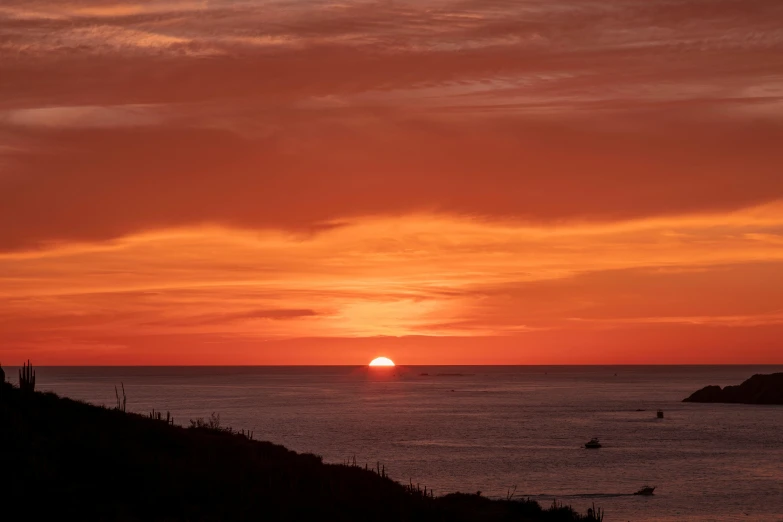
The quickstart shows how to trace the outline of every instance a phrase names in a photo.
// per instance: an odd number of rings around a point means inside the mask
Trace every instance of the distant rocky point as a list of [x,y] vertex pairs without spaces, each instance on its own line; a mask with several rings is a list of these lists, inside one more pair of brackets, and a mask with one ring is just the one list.
[[767,405],[783,405],[783,373],[775,373],[773,374],[756,374],[739,385],[722,387],[716,385],[708,386],[697,391],[682,402],[715,403],[733,403]]

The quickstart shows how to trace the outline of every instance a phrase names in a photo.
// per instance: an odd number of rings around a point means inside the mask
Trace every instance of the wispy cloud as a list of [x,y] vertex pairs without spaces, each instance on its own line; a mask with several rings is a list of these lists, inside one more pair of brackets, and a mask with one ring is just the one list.
[[160,113],[162,108],[152,106],[133,105],[129,106],[91,106],[69,107],[48,107],[0,111],[0,124],[4,123],[12,126],[54,128],[103,128],[149,126],[160,123],[163,119]]
[[296,235],[203,229],[151,233],[122,240],[101,250],[71,245],[30,254],[7,254],[0,259],[5,332],[35,338],[49,331],[67,332],[70,338],[96,342],[107,337],[132,341],[139,335],[217,335],[259,341],[303,337],[428,336],[475,337],[528,335],[532,332],[601,330],[672,324],[736,327],[780,325],[780,287],[775,276],[783,265],[783,215],[774,207],[731,214],[675,217],[634,222],[535,227],[433,215],[366,219],[301,240]]

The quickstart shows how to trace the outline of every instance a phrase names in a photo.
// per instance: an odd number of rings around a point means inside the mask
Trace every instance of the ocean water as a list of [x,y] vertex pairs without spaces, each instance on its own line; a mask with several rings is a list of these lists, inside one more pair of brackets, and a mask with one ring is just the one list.
[[[355,457],[360,464],[381,462],[393,479],[434,488],[435,493],[481,491],[483,495],[504,497],[516,487],[516,497],[529,497],[549,505],[554,498],[582,511],[594,503],[606,510],[606,521],[752,520],[757,521],[783,521],[783,407],[681,403],[681,399],[707,384],[737,384],[753,374],[783,371],[783,367],[718,366],[714,367],[418,367],[379,370],[353,367],[82,367],[50,367],[37,369],[38,388],[97,404],[114,405],[114,385],[125,384],[129,410],[145,413],[153,409],[172,412],[176,423],[186,425],[189,419],[219,413],[223,425],[253,430],[257,439],[266,439],[298,451],[321,454],[327,462],[339,463]],[[653,497],[631,496],[632,492],[646,484],[658,486]],[[605,446],[600,450],[585,450],[583,443],[597,436]],[[665,419],[655,418],[659,408],[665,412]]]

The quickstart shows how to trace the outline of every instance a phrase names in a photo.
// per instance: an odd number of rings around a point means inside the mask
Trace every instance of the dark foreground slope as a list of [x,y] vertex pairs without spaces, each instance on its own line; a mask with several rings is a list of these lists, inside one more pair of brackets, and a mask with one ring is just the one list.
[[783,373],[775,373],[773,374],[756,374],[739,385],[735,386],[727,386],[723,388],[715,385],[703,388],[682,401],[684,402],[717,403],[734,403],[768,405],[783,405]]
[[221,521],[255,520],[428,521],[562,521],[591,520],[563,507],[543,511],[536,502],[494,501],[474,495],[455,494],[431,498],[371,471],[359,467],[323,464],[317,455],[299,454],[268,442],[253,441],[240,434],[209,428],[182,428],[139,415],[89,405],[46,393],[25,393],[4,383],[0,388],[0,461],[2,476],[0,515],[10,515],[9,520],[120,520]]

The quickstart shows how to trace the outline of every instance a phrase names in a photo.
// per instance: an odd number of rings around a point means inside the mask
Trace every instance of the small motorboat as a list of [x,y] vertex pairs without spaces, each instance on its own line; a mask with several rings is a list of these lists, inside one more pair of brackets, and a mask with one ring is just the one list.
[[585,448],[590,449],[597,449],[602,447],[602,446],[597,438],[592,438],[589,442],[585,443]]
[[649,496],[654,494],[654,489],[655,491],[656,487],[645,486],[632,494],[635,495],[642,495]]

